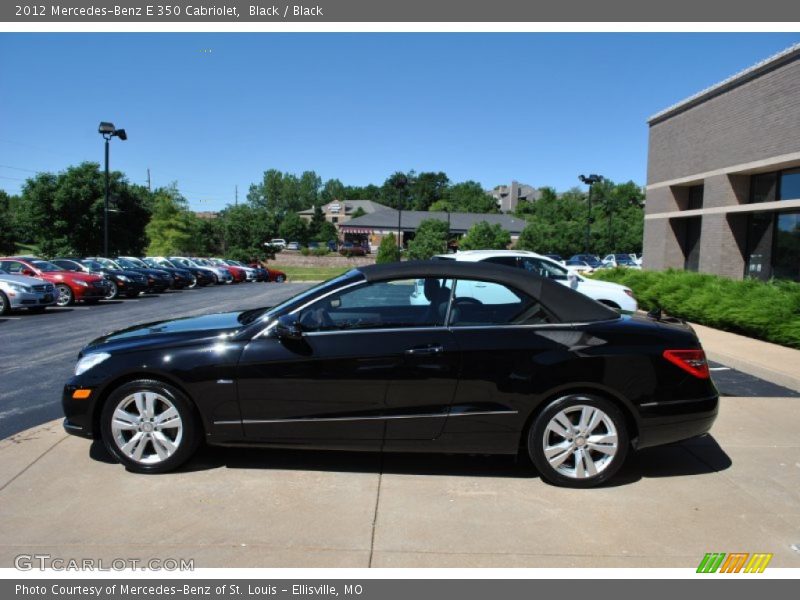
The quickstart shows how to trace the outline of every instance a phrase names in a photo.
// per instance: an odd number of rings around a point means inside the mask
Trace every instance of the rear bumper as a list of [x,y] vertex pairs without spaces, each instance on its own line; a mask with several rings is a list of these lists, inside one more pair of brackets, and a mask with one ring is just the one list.
[[718,415],[719,397],[715,396],[688,401],[662,403],[658,406],[649,407],[649,416],[642,418],[639,427],[639,435],[634,444],[636,448],[644,448],[672,443],[699,436],[709,432]]

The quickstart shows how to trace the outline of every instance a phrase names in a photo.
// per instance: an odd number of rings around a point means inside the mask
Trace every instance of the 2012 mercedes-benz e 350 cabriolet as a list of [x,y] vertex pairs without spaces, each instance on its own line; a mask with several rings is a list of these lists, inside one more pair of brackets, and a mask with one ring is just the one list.
[[621,466],[629,450],[667,443],[707,433],[717,415],[718,399],[700,343],[689,325],[640,316],[625,316],[558,283],[519,269],[481,263],[427,261],[363,267],[321,284],[271,308],[149,323],[97,338],[81,351],[73,378],[66,384],[62,398],[67,432],[103,440],[109,451],[132,472],[157,473],[174,469],[189,459],[200,444],[407,452],[528,454],[544,480],[561,486],[588,487],[608,481]]

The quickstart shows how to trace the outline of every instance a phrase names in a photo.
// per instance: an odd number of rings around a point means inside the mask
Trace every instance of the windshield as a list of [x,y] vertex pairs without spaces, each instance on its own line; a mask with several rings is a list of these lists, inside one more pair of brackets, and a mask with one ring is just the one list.
[[92,260],[84,260],[80,262],[85,266],[88,267],[93,270],[101,270],[104,268],[103,265],[96,261]]
[[197,265],[192,261],[186,258],[178,257],[171,257],[172,263],[188,267],[196,267]]
[[100,263],[103,267],[111,269],[120,270],[124,270],[117,263],[112,260],[105,258],[95,258],[96,262]]
[[121,260],[125,260],[125,262],[133,264],[135,267],[140,268],[147,268],[147,264],[142,261],[136,258],[131,257],[124,259],[119,259]]
[[31,261],[34,266],[38,269],[44,272],[54,272],[63,271],[66,270],[48,261],[37,260],[35,261]]
[[126,269],[135,269],[142,268],[137,265],[131,261],[122,258],[118,258],[117,261],[119,265]]
[[240,322],[246,325],[254,322],[258,320],[266,321],[281,314],[288,312],[304,303],[309,299],[324,292],[325,290],[336,287],[343,282],[354,281],[364,277],[359,270],[353,269],[337,277],[321,283],[306,290],[296,295],[273,307],[252,310],[242,313],[239,317]]
[[196,264],[204,266],[212,266],[210,262],[204,259],[198,258],[194,258],[196,259],[193,259]]

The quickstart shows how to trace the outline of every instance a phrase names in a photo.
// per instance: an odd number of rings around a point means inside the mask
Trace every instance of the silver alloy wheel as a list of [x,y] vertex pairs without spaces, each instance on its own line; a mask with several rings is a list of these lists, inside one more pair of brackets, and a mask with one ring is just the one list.
[[151,465],[163,462],[175,453],[181,445],[183,434],[183,422],[173,402],[163,395],[152,391],[140,391],[127,396],[119,402],[113,413],[111,424],[111,429],[114,442],[121,453],[131,460],[143,465]]
[[57,286],[57,294],[56,305],[60,307],[68,306],[72,301],[73,295],[70,289],[66,284],[62,284]]
[[281,283],[284,282],[285,278],[283,275],[278,275],[275,280],[277,283]]
[[107,284],[108,292],[103,299],[111,300],[117,297],[118,293],[118,288],[115,282],[111,280],[107,280]]
[[602,473],[612,462],[617,453],[619,447],[617,430],[612,419],[604,412],[597,407],[586,405],[573,405],[554,415],[547,425],[542,439],[544,455],[552,468],[562,475],[574,479],[585,479]]

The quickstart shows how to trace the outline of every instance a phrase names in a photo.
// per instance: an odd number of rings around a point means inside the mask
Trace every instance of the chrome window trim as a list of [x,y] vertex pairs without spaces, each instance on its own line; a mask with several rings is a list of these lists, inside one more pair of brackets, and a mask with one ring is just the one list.
[[384,416],[380,415],[375,416],[353,417],[325,417],[274,419],[244,419],[240,421],[215,421],[213,425],[252,424],[308,423],[323,422],[352,421],[383,420],[414,419],[421,418],[438,418],[471,416],[494,415],[513,415],[519,412],[515,410],[499,410],[497,411],[480,411],[456,413],[452,413],[447,412],[443,413],[427,414],[403,415]]

